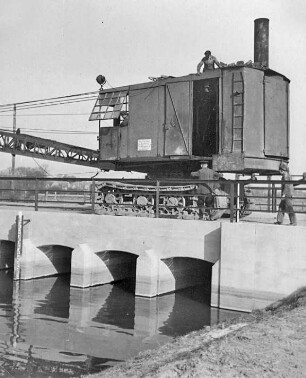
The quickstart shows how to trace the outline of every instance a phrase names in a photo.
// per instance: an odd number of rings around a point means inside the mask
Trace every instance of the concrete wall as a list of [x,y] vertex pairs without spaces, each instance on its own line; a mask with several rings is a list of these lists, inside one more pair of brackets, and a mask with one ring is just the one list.
[[[24,237],[21,256],[17,263],[20,269],[19,279],[28,279],[64,273],[71,271],[71,286],[86,287],[107,283],[127,278],[136,277],[136,295],[151,297],[184,288],[197,283],[207,282],[210,287],[211,266],[220,258],[220,222],[186,221],[167,219],[155,219],[127,217],[115,217],[99,215],[87,215],[66,213],[26,211],[24,215]],[[2,211],[3,219],[7,219],[0,231],[0,239],[16,240],[15,222],[17,211]]]
[[[248,311],[263,307],[301,287],[306,285],[306,256],[305,252],[306,236],[304,227],[275,226],[267,224],[190,221],[73,214],[69,213],[41,212],[24,211],[24,237],[22,254],[19,264],[21,279],[29,279],[71,272],[71,286],[84,288],[128,278],[136,278],[136,296],[154,297],[200,283],[205,283],[208,288],[212,287],[212,305],[231,309]],[[0,224],[0,261],[3,269],[12,265],[13,243],[15,239],[15,222],[17,211],[1,211]]]
[[[186,221],[171,219],[155,219],[147,218],[76,214],[68,213],[23,211],[24,220],[28,222],[24,227],[24,239],[30,239],[35,247],[51,245],[61,245],[74,249],[80,244],[87,244],[92,251],[115,250],[124,251],[138,255],[147,250],[158,250],[160,258],[176,257],[192,257],[208,261],[212,263],[218,260],[220,251],[220,243],[216,243],[220,238],[220,222]],[[18,211],[6,210],[1,210],[0,225],[0,240],[8,240],[15,241],[15,221]]]
[[221,259],[213,268],[212,297],[212,304],[225,308],[248,311],[261,308],[293,292],[298,288],[306,285],[306,255],[305,251],[306,239],[305,227],[296,227],[249,223],[221,223]]

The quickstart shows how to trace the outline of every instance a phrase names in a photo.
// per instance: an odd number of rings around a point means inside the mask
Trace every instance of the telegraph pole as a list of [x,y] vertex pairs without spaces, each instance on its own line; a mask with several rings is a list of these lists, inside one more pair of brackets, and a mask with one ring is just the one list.
[[[16,133],[16,104],[14,104],[13,107],[13,133]],[[15,154],[12,154],[12,176],[14,176],[15,172]]]
[[[16,133],[16,104],[14,104],[13,107],[13,133]],[[15,197],[14,193],[15,189],[15,181],[13,180],[11,180],[11,198],[13,201]],[[12,154],[12,164],[11,175],[14,176],[15,174],[15,154]]]

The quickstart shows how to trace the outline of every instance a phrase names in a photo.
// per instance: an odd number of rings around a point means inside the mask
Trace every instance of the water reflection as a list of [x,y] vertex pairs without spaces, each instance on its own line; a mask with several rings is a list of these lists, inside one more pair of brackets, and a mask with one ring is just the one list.
[[170,336],[178,336],[203,327],[203,325],[210,325],[210,295],[202,289],[204,287],[192,287],[174,294],[175,297],[173,301],[174,303],[172,310],[162,326],[160,327],[159,331],[163,334]]
[[13,272],[12,268],[7,270],[0,270],[0,303],[1,307],[12,303],[13,287]]
[[135,282],[126,281],[115,285],[107,285],[85,289],[70,288],[70,275],[28,281],[12,282],[12,271],[0,271],[0,354],[2,363],[0,367],[0,376],[40,376],[57,377],[78,376],[99,371],[120,361],[125,360],[148,348],[156,347],[176,336],[183,334],[210,324],[213,316],[216,320],[220,314],[210,308],[209,297],[202,288],[192,288],[153,299],[134,297]]

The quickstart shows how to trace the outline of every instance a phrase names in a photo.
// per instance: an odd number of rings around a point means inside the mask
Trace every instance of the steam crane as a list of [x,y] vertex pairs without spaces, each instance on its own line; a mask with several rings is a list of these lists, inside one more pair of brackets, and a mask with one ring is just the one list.
[[[289,78],[269,68],[269,19],[262,18],[255,20],[254,35],[254,62],[239,61],[215,70],[209,70],[200,75],[192,74],[180,77],[161,77],[149,82],[109,89],[103,89],[105,79],[101,74],[96,78],[101,87],[89,120],[99,122],[99,147],[97,151],[22,134],[0,132],[0,151],[110,170],[130,170],[147,173],[150,177],[169,178],[189,178],[191,172],[199,169],[201,161],[206,160],[211,168],[219,173],[259,174],[271,174],[278,173],[279,162],[289,160]],[[121,193],[121,187],[111,188],[107,185],[100,189],[104,208],[115,205],[119,201],[124,202],[124,195],[116,195],[116,190]],[[151,197],[148,193],[139,202],[144,206],[153,206]],[[137,197],[133,188],[129,188],[134,194],[133,201],[137,203]],[[108,195],[111,190],[112,196]]]

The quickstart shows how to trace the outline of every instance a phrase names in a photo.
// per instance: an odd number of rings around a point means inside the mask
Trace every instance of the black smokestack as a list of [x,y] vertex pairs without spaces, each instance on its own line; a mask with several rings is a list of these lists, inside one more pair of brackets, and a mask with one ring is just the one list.
[[254,21],[255,25],[254,26],[254,63],[260,64],[262,66],[268,68],[269,66],[269,19],[263,18],[259,18]]

